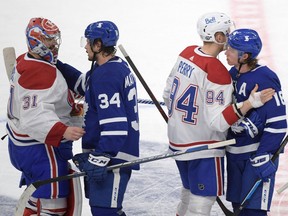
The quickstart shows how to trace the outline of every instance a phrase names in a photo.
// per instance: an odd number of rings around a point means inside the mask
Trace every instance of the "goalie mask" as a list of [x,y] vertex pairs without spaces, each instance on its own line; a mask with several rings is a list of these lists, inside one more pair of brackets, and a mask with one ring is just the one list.
[[59,28],[53,23],[49,20],[44,18],[32,18],[29,22],[29,23],[26,29],[26,34],[27,44],[29,51],[40,56],[43,59],[53,64],[55,64],[57,61],[59,47],[61,43],[61,37]]

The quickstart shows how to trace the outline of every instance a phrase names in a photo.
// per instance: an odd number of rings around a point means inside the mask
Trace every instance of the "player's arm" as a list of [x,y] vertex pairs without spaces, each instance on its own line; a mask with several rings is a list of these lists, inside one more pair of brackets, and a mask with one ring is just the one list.
[[250,94],[249,98],[243,102],[233,104],[235,112],[235,113],[241,117],[241,116],[245,116],[248,111],[253,108],[257,108],[262,106],[267,102],[272,99],[274,94],[275,94],[275,90],[271,88],[268,88],[258,92],[257,93],[258,87],[257,83],[254,88]]
[[66,81],[69,89],[73,91],[75,93],[84,96],[85,92],[85,90],[86,74],[82,74],[80,71],[68,64],[64,63],[59,60],[57,60],[57,64],[56,65],[58,69],[62,74]]
[[[284,104],[281,104],[277,98],[278,104],[272,100],[264,106],[258,110],[259,114],[265,121],[263,125],[264,128],[261,137],[257,151],[251,156],[250,160],[251,164],[254,168],[254,172],[255,171],[259,178],[261,178],[265,181],[274,175],[277,169],[273,162],[271,159],[273,155],[279,147],[287,131],[286,109]],[[273,110],[273,112],[270,111]]]
[[176,68],[178,64],[176,63],[170,73],[167,79],[166,78],[166,83],[163,93],[162,97],[163,97],[164,102],[167,107],[169,107],[169,102],[171,89],[174,78],[174,73],[175,75]]

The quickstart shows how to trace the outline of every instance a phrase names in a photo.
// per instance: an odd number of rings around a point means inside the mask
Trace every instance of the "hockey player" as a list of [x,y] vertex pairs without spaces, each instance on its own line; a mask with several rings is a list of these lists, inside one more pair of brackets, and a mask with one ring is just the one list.
[[233,66],[230,71],[235,87],[234,95],[236,102],[241,103],[246,100],[256,83],[259,84],[259,90],[266,88],[272,88],[276,90],[273,99],[266,103],[264,106],[250,110],[246,115],[233,124],[228,134],[228,138],[236,138],[236,145],[227,147],[227,171],[228,175],[227,200],[232,202],[233,208],[237,209],[244,198],[259,177],[263,180],[246,207],[242,210],[240,215],[251,216],[266,216],[270,208],[275,182],[275,175],[278,165],[278,158],[274,163],[270,160],[272,155],[276,152],[280,144],[286,133],[287,128],[285,103],[283,98],[280,81],[275,73],[266,66],[259,65],[256,58],[260,52],[262,47],[262,42],[257,32],[251,29],[238,29],[231,33],[228,39],[228,45],[226,53],[228,64]]
[[[168,126],[168,136],[170,144],[169,148],[173,151],[184,150],[193,146],[212,143],[225,140],[228,128],[250,109],[253,107],[258,107],[271,98],[274,93],[273,89],[266,90],[261,93],[257,92],[257,86],[256,84],[249,98],[240,104],[232,104],[233,85],[229,72],[216,57],[221,52],[222,52],[232,25],[230,18],[225,14],[216,12],[205,14],[199,18],[197,25],[198,32],[203,42],[203,46],[189,46],[181,52],[167,80],[163,95],[164,100],[168,108],[169,115]],[[180,175],[183,187],[181,193],[181,199],[177,209],[177,216],[191,215],[195,216],[202,215],[210,216],[209,215],[217,196],[223,195],[223,158],[225,153],[225,149],[221,148],[219,149],[207,150],[195,153],[187,154],[175,158]]]
[[85,48],[88,55],[88,60],[92,62],[91,70],[85,74],[83,74],[71,66],[58,61],[57,66],[61,71],[66,79],[70,88],[76,92],[74,93],[85,95],[84,110],[85,122],[84,120],[86,134],[82,137],[82,144],[83,152],[74,156],[73,160],[80,170],[87,172],[87,178],[85,178],[85,193],[90,205],[93,216],[125,216],[122,206],[123,200],[127,185],[131,175],[132,169],[139,169],[139,165],[135,165],[131,167],[122,168],[107,172],[107,165],[113,165],[139,158],[139,140],[138,111],[136,85],[136,81],[127,64],[119,57],[115,55],[116,49],[115,49],[119,36],[118,28],[112,21],[101,21],[89,24],[85,31]]
[[[44,18],[32,18],[29,23],[26,29],[26,38],[29,51],[21,55],[17,59],[16,64],[13,70],[10,82],[11,86],[7,110],[8,119],[7,128],[9,139],[9,153],[11,162],[15,168],[22,172],[22,176],[20,186],[24,185],[28,185],[38,180],[43,180],[68,174],[69,170],[68,161],[73,156],[72,149],[72,141],[78,140],[84,133],[84,129],[70,125],[72,107],[74,102],[72,95],[67,85],[65,80],[54,64],[56,63],[61,39],[60,35],[60,31],[56,25],[49,20]],[[69,185],[67,181],[62,181],[44,185],[35,191],[27,204],[24,214],[25,216],[34,215],[64,215],[67,210],[67,197],[69,193]]]

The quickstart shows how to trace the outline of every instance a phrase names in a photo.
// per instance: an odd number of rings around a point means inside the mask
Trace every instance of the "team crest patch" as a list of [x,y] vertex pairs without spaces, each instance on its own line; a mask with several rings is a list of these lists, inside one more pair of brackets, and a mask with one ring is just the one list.
[[205,188],[204,184],[198,184],[198,189],[200,190],[204,190]]

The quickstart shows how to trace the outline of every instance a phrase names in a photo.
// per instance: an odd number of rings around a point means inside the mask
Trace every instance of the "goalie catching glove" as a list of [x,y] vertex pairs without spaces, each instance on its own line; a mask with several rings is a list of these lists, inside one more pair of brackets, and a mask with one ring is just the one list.
[[271,176],[273,176],[277,170],[277,169],[273,162],[270,160],[271,156],[272,155],[265,153],[267,154],[264,154],[256,155],[251,158],[250,159],[251,164],[255,169],[256,175],[264,181],[262,182],[267,182]]
[[110,155],[103,153],[92,152],[88,153],[84,153],[76,154],[72,159],[75,164],[79,169],[81,171],[86,173],[87,175],[87,180],[90,181],[102,181],[106,178],[107,174],[107,166],[110,160]]

